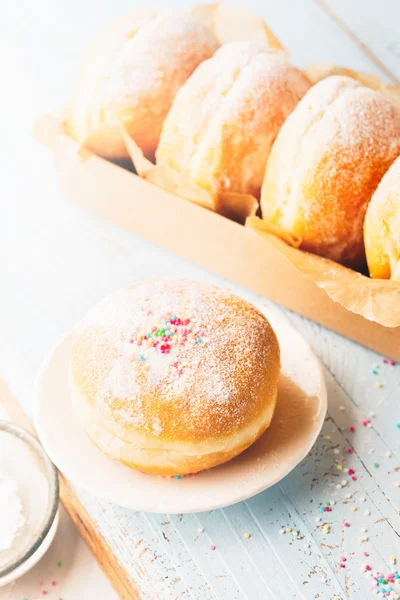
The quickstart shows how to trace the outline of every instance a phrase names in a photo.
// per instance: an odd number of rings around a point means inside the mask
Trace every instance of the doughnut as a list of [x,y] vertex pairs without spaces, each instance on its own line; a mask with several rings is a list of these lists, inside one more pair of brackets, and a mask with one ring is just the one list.
[[400,157],[398,157],[383,177],[372,197],[367,209],[364,225],[364,240],[368,267],[371,277],[375,278],[392,279],[400,282]]
[[356,80],[343,76],[330,76],[314,85],[303,98],[281,128],[269,157],[261,195],[261,208],[263,218],[284,232],[298,237],[302,240],[301,248],[357,269],[365,266],[365,253],[363,239],[363,224],[367,205],[382,176],[400,153],[400,110],[383,95],[364,86]]
[[160,165],[167,165],[182,175],[184,179],[210,192],[215,199],[215,211],[219,212],[218,195],[227,192],[249,194],[259,198],[267,159],[273,142],[283,122],[311,85],[306,76],[288,62],[283,53],[269,49],[265,45],[250,41],[235,41],[222,46],[212,57],[201,64],[180,89],[176,96],[162,129],[159,145],[156,152],[156,162]]
[[198,65],[213,54],[219,45],[213,33],[200,19],[181,11],[155,8],[141,10],[123,16],[116,22],[109,26],[89,50],[83,62],[79,79],[72,102],[71,115],[68,125],[72,135],[96,154],[112,160],[124,160],[128,157],[120,128],[121,120],[127,132],[132,136],[147,158],[153,160],[163,122],[169,110],[176,92]]
[[134,284],[110,295],[92,309],[74,331],[70,363],[71,400],[74,411],[90,440],[104,453],[126,466],[146,473],[165,476],[181,475],[198,472],[228,461],[249,447],[270,425],[277,398],[277,386],[280,368],[280,350],[274,331],[265,317],[254,306],[230,292],[213,286],[177,278],[156,278]]

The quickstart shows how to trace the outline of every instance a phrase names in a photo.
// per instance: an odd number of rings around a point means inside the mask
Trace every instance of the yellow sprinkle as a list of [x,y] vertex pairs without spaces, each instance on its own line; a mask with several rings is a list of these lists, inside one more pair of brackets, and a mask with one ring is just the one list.
[[323,528],[323,532],[326,534],[330,532],[330,528],[329,525],[324,525]]
[[355,512],[356,510],[357,512],[357,507],[356,506],[352,506],[351,509],[351,511]]
[[326,436],[325,434],[324,439],[329,441],[330,439],[331,441],[331,436],[327,435]]
[[244,534],[244,538],[245,538],[247,539],[251,537],[251,534],[247,532],[245,533]]
[[389,559],[392,564],[395,564],[396,562],[396,558],[394,556],[390,556]]
[[396,482],[394,483],[395,487],[399,488],[400,486],[400,482]]
[[377,382],[376,385],[376,387],[381,388],[383,387],[383,383],[381,382]]
[[285,531],[288,533],[289,533],[293,530],[289,527],[287,527]]
[[341,471],[343,468],[343,466],[342,465],[338,465],[336,466],[337,470]]

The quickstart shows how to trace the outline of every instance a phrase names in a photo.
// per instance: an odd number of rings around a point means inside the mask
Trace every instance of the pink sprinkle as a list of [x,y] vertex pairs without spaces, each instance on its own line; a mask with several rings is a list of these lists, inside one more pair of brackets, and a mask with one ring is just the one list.
[[52,581],[51,584],[52,586],[56,586],[57,585],[57,581]]
[[351,454],[353,453],[353,450],[350,446],[347,450],[348,453]]
[[352,432],[355,432],[355,427],[354,426],[350,426],[349,430]]
[[[140,341],[138,341],[137,345],[140,346],[142,345],[142,342]],[[133,339],[132,341],[129,343],[133,343]]]
[[325,507],[325,512],[330,512],[333,510],[328,506]]
[[369,553],[367,552],[363,552],[363,556],[368,557],[369,555]]
[[215,550],[216,548],[216,546],[215,545],[211,545],[210,548],[211,550]]
[[131,344],[135,342],[134,341],[132,338],[129,343]]
[[340,563],[339,566],[341,568],[345,568],[345,564],[344,563]]
[[354,475],[350,478],[354,481],[358,480],[356,479],[358,478]]
[[362,423],[365,428],[370,422],[370,419],[366,418],[368,419],[363,420]]
[[371,569],[370,565],[365,565],[365,569],[368,571],[372,570]]
[[344,527],[348,527],[346,528],[350,527],[350,525],[346,520],[344,523]]
[[178,369],[177,372],[178,376],[181,376],[183,374],[183,370],[182,369]]
[[395,361],[391,360],[389,362],[390,366],[395,366]]
[[157,331],[157,327],[155,326],[153,326],[151,330],[153,332]]
[[390,596],[390,592],[385,592],[385,596],[388,597]]
[[355,473],[355,470],[353,468],[349,468],[347,472],[351,475]]
[[347,558],[344,556],[343,555],[340,559],[341,562],[346,562]]
[[388,363],[388,360],[384,358],[383,360],[382,358],[382,362],[386,364]]
[[48,593],[48,591],[46,590],[42,590],[41,594],[42,592],[42,595],[47,595]]

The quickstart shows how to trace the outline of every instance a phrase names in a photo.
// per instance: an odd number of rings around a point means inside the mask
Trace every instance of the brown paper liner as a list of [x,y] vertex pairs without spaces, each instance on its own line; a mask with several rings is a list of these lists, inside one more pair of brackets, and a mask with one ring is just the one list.
[[301,250],[296,247],[298,240],[293,241],[290,236],[281,234],[277,237],[275,229],[258,218],[254,217],[246,220],[246,226],[263,237],[265,241],[281,252],[303,275],[316,283],[320,288],[324,289],[330,298],[352,312],[358,314],[371,321],[375,321],[386,327],[395,327],[400,326],[400,284],[392,280],[371,279],[363,275],[330,260]]
[[222,2],[220,3],[199,5],[193,8],[190,12],[202,20],[214,33],[221,44],[239,40],[251,40],[266,44],[270,48],[286,52],[285,48],[282,45],[259,15],[252,12],[243,6],[237,6]]
[[129,135],[122,125],[122,131],[128,153],[138,174],[148,181],[179,196],[240,223],[244,223],[247,217],[255,215],[258,208],[258,200],[249,194],[230,193],[226,192],[215,195],[204,189],[189,181],[179,172],[166,165],[155,165],[144,156],[142,151],[135,142]]

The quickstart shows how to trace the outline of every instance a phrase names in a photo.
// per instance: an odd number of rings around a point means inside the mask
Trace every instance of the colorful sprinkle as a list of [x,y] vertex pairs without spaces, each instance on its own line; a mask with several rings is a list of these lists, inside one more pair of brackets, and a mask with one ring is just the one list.
[[353,425],[349,427],[349,429],[351,432],[355,432],[355,425],[354,427]]
[[248,532],[245,532],[244,534],[244,538],[249,539],[251,536],[252,535]]
[[341,471],[343,468],[343,466],[339,464],[339,465],[336,466],[337,470]]
[[57,564],[57,567],[61,567],[62,566],[62,562],[60,561],[59,561],[55,564]]
[[352,513],[353,512],[357,511],[357,507],[356,506],[352,506],[351,509]]
[[347,453],[352,454],[354,451],[350,446],[347,450]]
[[216,548],[216,546],[214,545],[210,545],[210,550],[214,551]]
[[380,463],[374,462],[373,465],[374,468],[379,468],[380,465],[378,464]]
[[348,528],[349,526],[350,528],[350,523],[346,521],[344,523],[344,527]]

